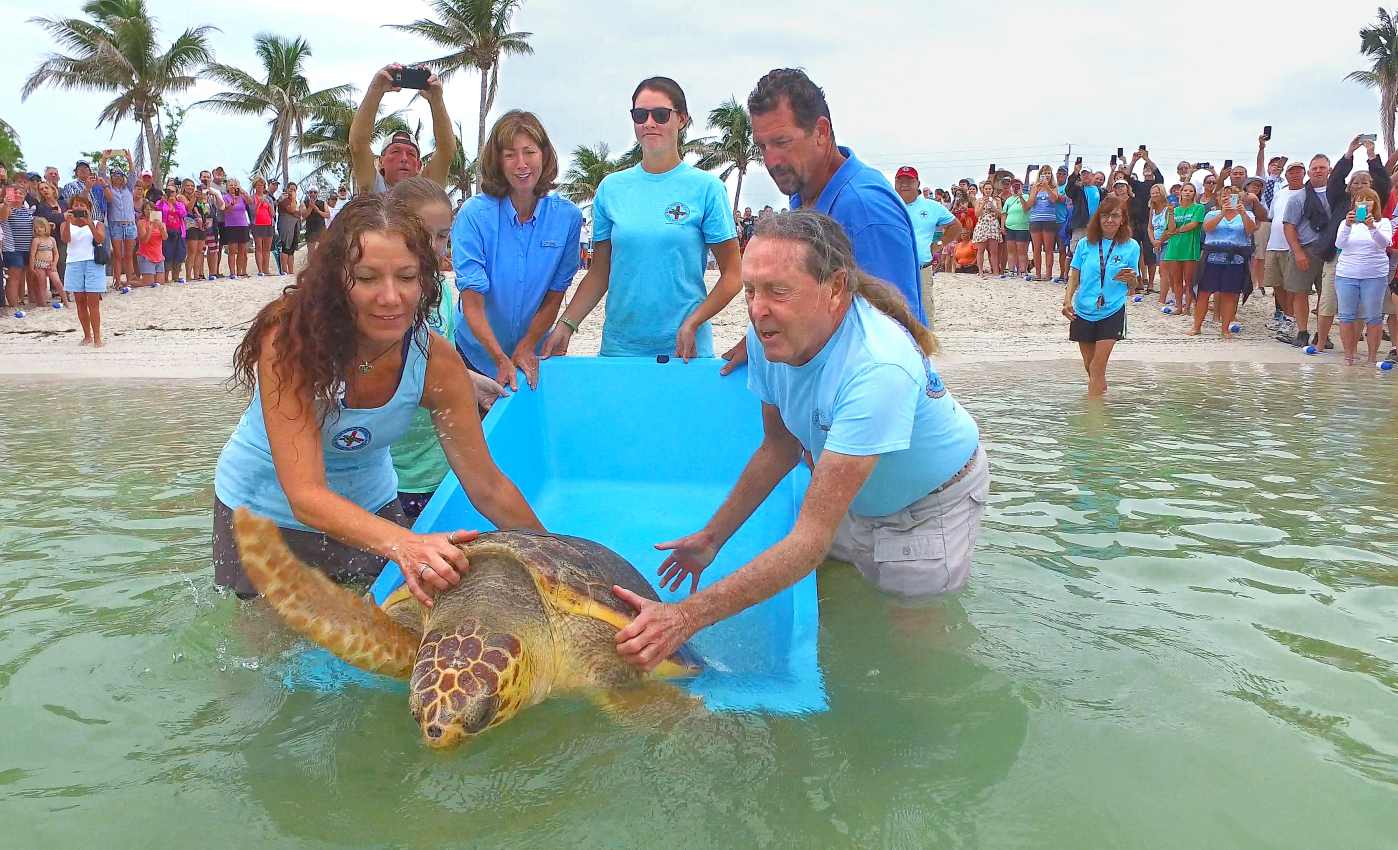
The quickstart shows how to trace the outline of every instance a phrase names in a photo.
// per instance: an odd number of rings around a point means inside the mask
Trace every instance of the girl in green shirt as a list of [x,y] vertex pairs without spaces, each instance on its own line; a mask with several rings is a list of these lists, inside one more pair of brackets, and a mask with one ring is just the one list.
[[1184,183],[1179,189],[1179,206],[1168,211],[1163,238],[1165,245],[1160,264],[1164,290],[1167,295],[1167,303],[1173,298],[1176,314],[1188,315],[1193,301],[1193,280],[1195,267],[1201,252],[1202,224],[1206,214],[1206,206],[1197,202],[1197,192],[1191,183]]

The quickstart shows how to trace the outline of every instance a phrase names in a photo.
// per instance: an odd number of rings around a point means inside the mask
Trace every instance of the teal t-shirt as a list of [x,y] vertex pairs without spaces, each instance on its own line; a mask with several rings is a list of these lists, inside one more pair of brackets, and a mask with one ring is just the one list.
[[945,206],[935,201],[919,195],[912,203],[907,204],[907,211],[911,220],[916,241],[918,261],[920,266],[925,265],[931,261],[931,246],[946,225],[956,219]]
[[850,505],[852,513],[873,518],[896,513],[944,484],[966,464],[979,445],[979,429],[970,414],[956,402],[904,327],[857,296],[833,336],[811,360],[799,367],[767,361],[760,339],[750,326],[748,333],[748,387],[762,402],[776,406],[787,429],[817,461],[825,449],[852,456],[880,455],[878,463]]
[[[450,468],[428,410],[419,406],[415,411],[407,434],[389,447],[397,477],[399,492],[420,494],[433,492],[445,477]],[[442,284],[442,299],[435,314],[429,317],[429,328],[435,333],[451,341],[460,316],[456,299],[456,288],[449,282]]]
[[[1138,270],[1140,255],[1140,245],[1134,238],[1122,244],[1089,242],[1085,238],[1074,252],[1071,267],[1080,273],[1079,284],[1073,298],[1073,311],[1079,317],[1089,321],[1100,321],[1124,308],[1128,292],[1128,285],[1113,278],[1124,269]],[[1103,306],[1097,307],[1099,296]]]
[[[715,176],[683,162],[664,174],[650,174],[640,165],[607,176],[598,187],[594,202],[593,242],[611,241],[611,263],[601,350],[601,356],[649,356],[673,354],[679,325],[707,296],[704,277],[708,247],[736,238],[736,229],[725,186]],[[713,357],[712,330],[706,321],[696,336],[698,357]]]
[[1005,220],[1005,225],[1007,229],[1019,231],[1029,230],[1028,211],[1023,195],[1013,195],[1004,202]]

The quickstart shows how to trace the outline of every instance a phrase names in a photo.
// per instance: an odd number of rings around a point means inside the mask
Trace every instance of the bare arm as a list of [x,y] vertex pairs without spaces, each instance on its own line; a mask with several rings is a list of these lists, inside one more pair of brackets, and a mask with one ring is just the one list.
[[696,629],[708,626],[761,602],[793,584],[819,565],[829,550],[839,525],[853,500],[879,461],[879,455],[854,456],[825,451],[816,465],[812,481],[792,532],[745,566],[713,585],[679,603],[678,607]]
[[762,403],[764,437],[727,497],[702,531],[710,540],[715,551],[719,550],[767,497],[781,480],[799,463],[803,447],[786,427],[775,405]]
[[1258,142],[1258,148],[1256,158],[1256,162],[1255,173],[1260,176],[1266,176],[1265,150],[1266,146],[1266,139],[1263,135],[1259,135]]
[[473,290],[465,289],[460,292],[460,304],[463,317],[472,334],[491,358],[491,364],[480,363],[475,365],[483,369],[493,366],[500,370],[500,376],[496,379],[503,385],[513,385],[514,367],[507,353],[501,348],[485,315],[484,294]]
[[707,247],[714,253],[721,274],[715,286],[706,297],[682,323],[677,333],[675,354],[685,360],[696,355],[695,337],[700,326],[726,307],[742,288],[741,271],[741,255],[738,239],[734,238]]
[[463,362],[444,338],[432,334],[422,405],[429,409],[446,457],[472,504],[499,529],[527,528],[543,531],[543,526],[516,486],[500,470],[491,456],[483,435],[475,392]]
[[445,105],[442,82],[434,75],[430,75],[424,95],[430,107],[434,137],[434,151],[432,157],[423,169],[422,174],[440,185],[447,186],[449,168],[456,152],[456,140],[452,125]]
[[386,91],[398,91],[397,87],[392,86],[390,72],[398,65],[390,65],[375,73],[355,114],[350,127],[348,140],[354,186],[359,191],[372,191],[375,183],[374,157],[371,148],[373,131],[382,98]]
[[606,295],[609,283],[611,242],[607,240],[594,243],[594,254],[588,270],[573,297],[559,317],[558,324],[549,335],[544,344],[541,356],[545,358],[558,354],[566,354],[568,341],[572,339],[573,331],[564,320],[578,326]]

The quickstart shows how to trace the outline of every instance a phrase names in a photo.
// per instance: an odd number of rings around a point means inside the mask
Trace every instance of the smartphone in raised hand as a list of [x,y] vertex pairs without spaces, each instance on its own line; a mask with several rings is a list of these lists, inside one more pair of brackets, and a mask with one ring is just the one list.
[[1233,166],[1233,160],[1227,158],[1224,163],[1223,170],[1228,172]]
[[1262,134],[1265,141],[1270,141],[1272,137],[1272,125],[1265,125]]

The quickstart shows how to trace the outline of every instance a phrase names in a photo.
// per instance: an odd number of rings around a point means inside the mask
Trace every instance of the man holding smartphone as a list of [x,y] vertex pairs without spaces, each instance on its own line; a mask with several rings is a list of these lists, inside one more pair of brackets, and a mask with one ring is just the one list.
[[[1375,152],[1376,136],[1372,134],[1361,134],[1353,139],[1346,153],[1335,162],[1328,176],[1326,196],[1329,208],[1329,222],[1319,243],[1323,263],[1320,287],[1320,298],[1317,310],[1318,328],[1312,343],[1322,350],[1333,348],[1329,333],[1338,310],[1335,282],[1337,253],[1335,243],[1339,228],[1353,207],[1352,194],[1362,188],[1372,188],[1380,198],[1388,198],[1391,187],[1391,179],[1381,159]],[[1367,170],[1351,174],[1354,164],[1354,154],[1361,147],[1365,148]]]
[[[351,124],[349,138],[355,193],[386,191],[401,180],[421,174],[445,187],[449,168],[455,153],[455,135],[445,106],[441,81],[433,74],[421,75],[425,69],[407,67],[397,63],[388,65],[376,72]],[[384,93],[401,91],[405,87],[419,88],[431,111],[435,149],[432,159],[424,168],[418,146],[410,133],[396,132],[384,146],[376,162],[371,149],[373,130]]]

